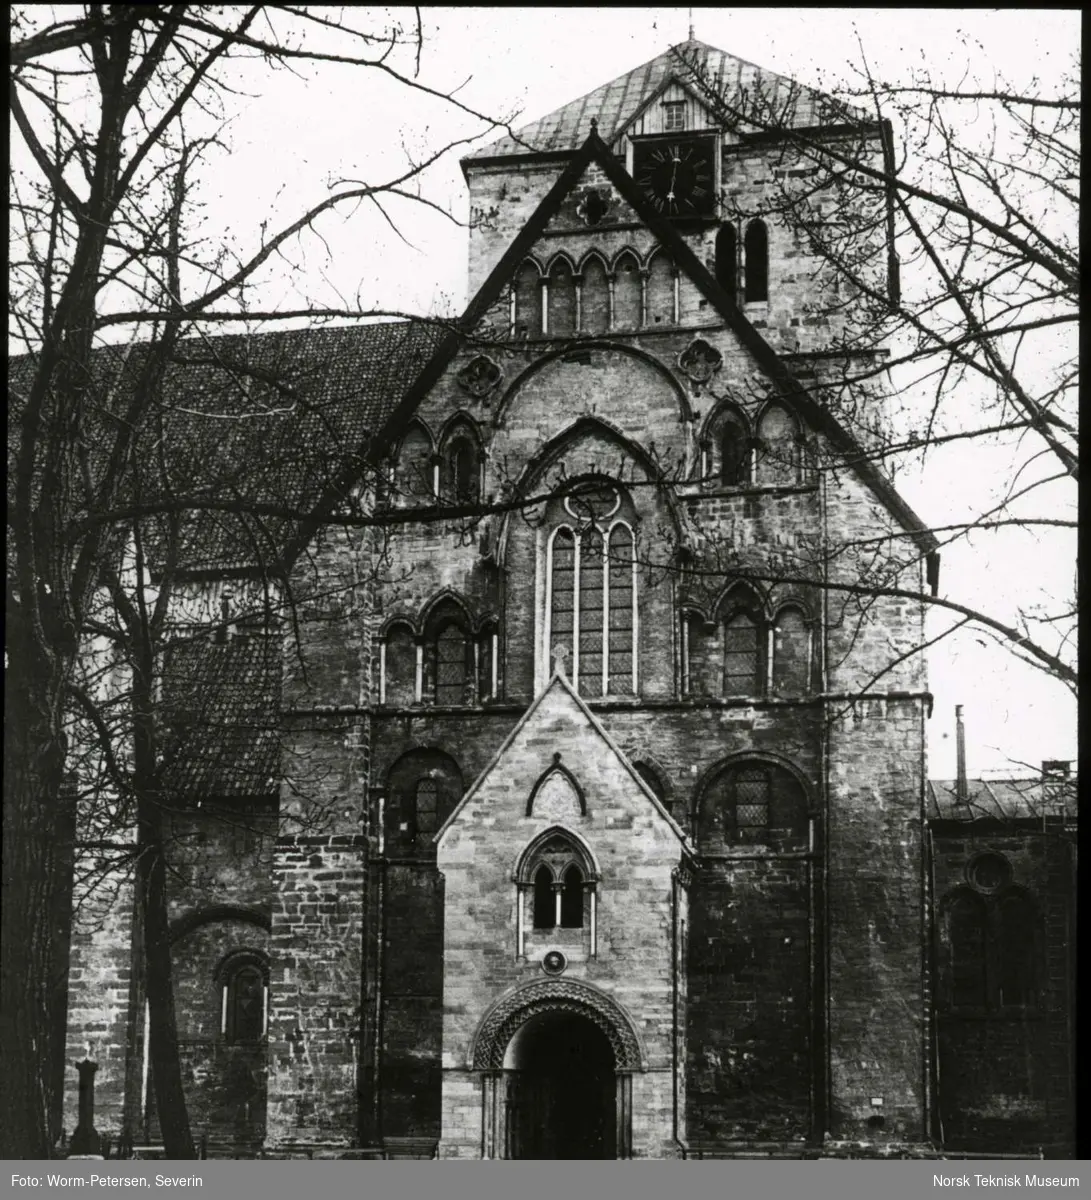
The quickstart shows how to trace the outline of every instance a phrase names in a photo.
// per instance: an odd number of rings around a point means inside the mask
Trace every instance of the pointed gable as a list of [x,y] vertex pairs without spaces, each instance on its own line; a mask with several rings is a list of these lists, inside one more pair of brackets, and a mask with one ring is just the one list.
[[596,122],[600,137],[617,152],[616,143],[648,105],[675,81],[697,96],[708,86],[731,108],[744,114],[748,105],[759,96],[764,110],[777,113],[780,120],[794,129],[869,118],[861,110],[853,109],[816,90],[808,88],[695,39],[674,46],[640,66],[465,158],[466,163],[525,154],[572,154],[580,148]]
[[587,815],[603,802],[605,781],[611,781],[608,790],[615,793],[618,782],[622,780],[625,792],[641,805],[647,805],[657,824],[663,822],[680,844],[685,842],[685,834],[630,761],[563,675],[554,674],[451,814],[435,838],[438,845],[466,817],[473,826],[482,816],[473,812],[486,795],[492,805],[494,791],[505,796],[511,807],[510,820],[527,817],[553,822]]

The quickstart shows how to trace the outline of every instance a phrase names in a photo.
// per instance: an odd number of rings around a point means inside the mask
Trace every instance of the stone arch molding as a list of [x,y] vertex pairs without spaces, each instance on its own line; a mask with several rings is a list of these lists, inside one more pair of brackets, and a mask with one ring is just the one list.
[[570,980],[541,980],[525,986],[498,1001],[485,1015],[474,1040],[471,1066],[474,1071],[502,1070],[507,1046],[520,1026],[531,1017],[548,1012],[560,1012],[583,1016],[591,1021],[607,1036],[613,1051],[617,1071],[644,1071],[646,1062],[638,1036],[630,1019],[618,1003],[601,991],[585,983]]

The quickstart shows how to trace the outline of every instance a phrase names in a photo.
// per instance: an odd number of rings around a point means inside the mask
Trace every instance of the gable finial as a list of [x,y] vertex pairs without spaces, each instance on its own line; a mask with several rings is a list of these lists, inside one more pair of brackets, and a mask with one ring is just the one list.
[[694,34],[693,11],[692,6],[688,11],[689,15],[688,30],[688,40],[694,40]]
[[590,121],[590,128],[592,133],[597,133],[598,125],[597,118],[593,116]]
[[565,666],[568,654],[568,650],[566,646],[559,644],[553,648],[552,654],[554,661],[554,673],[567,678]]

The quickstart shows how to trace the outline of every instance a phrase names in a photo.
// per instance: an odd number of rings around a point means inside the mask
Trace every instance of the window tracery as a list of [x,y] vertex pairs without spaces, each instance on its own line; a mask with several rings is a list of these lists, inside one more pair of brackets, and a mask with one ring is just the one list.
[[553,518],[557,523],[548,537],[546,563],[548,587],[544,654],[549,662],[557,645],[565,646],[571,654],[571,680],[582,696],[632,695],[636,690],[636,545],[633,531],[631,502],[613,485],[596,484],[565,495],[562,504],[553,504]]

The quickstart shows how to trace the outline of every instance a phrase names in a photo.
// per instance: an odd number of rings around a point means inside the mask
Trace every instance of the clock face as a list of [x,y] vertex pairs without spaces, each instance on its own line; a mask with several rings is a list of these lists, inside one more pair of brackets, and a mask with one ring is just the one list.
[[672,140],[634,146],[634,177],[645,196],[658,212],[668,217],[691,217],[712,214],[715,199],[712,143],[706,140],[699,141]]

